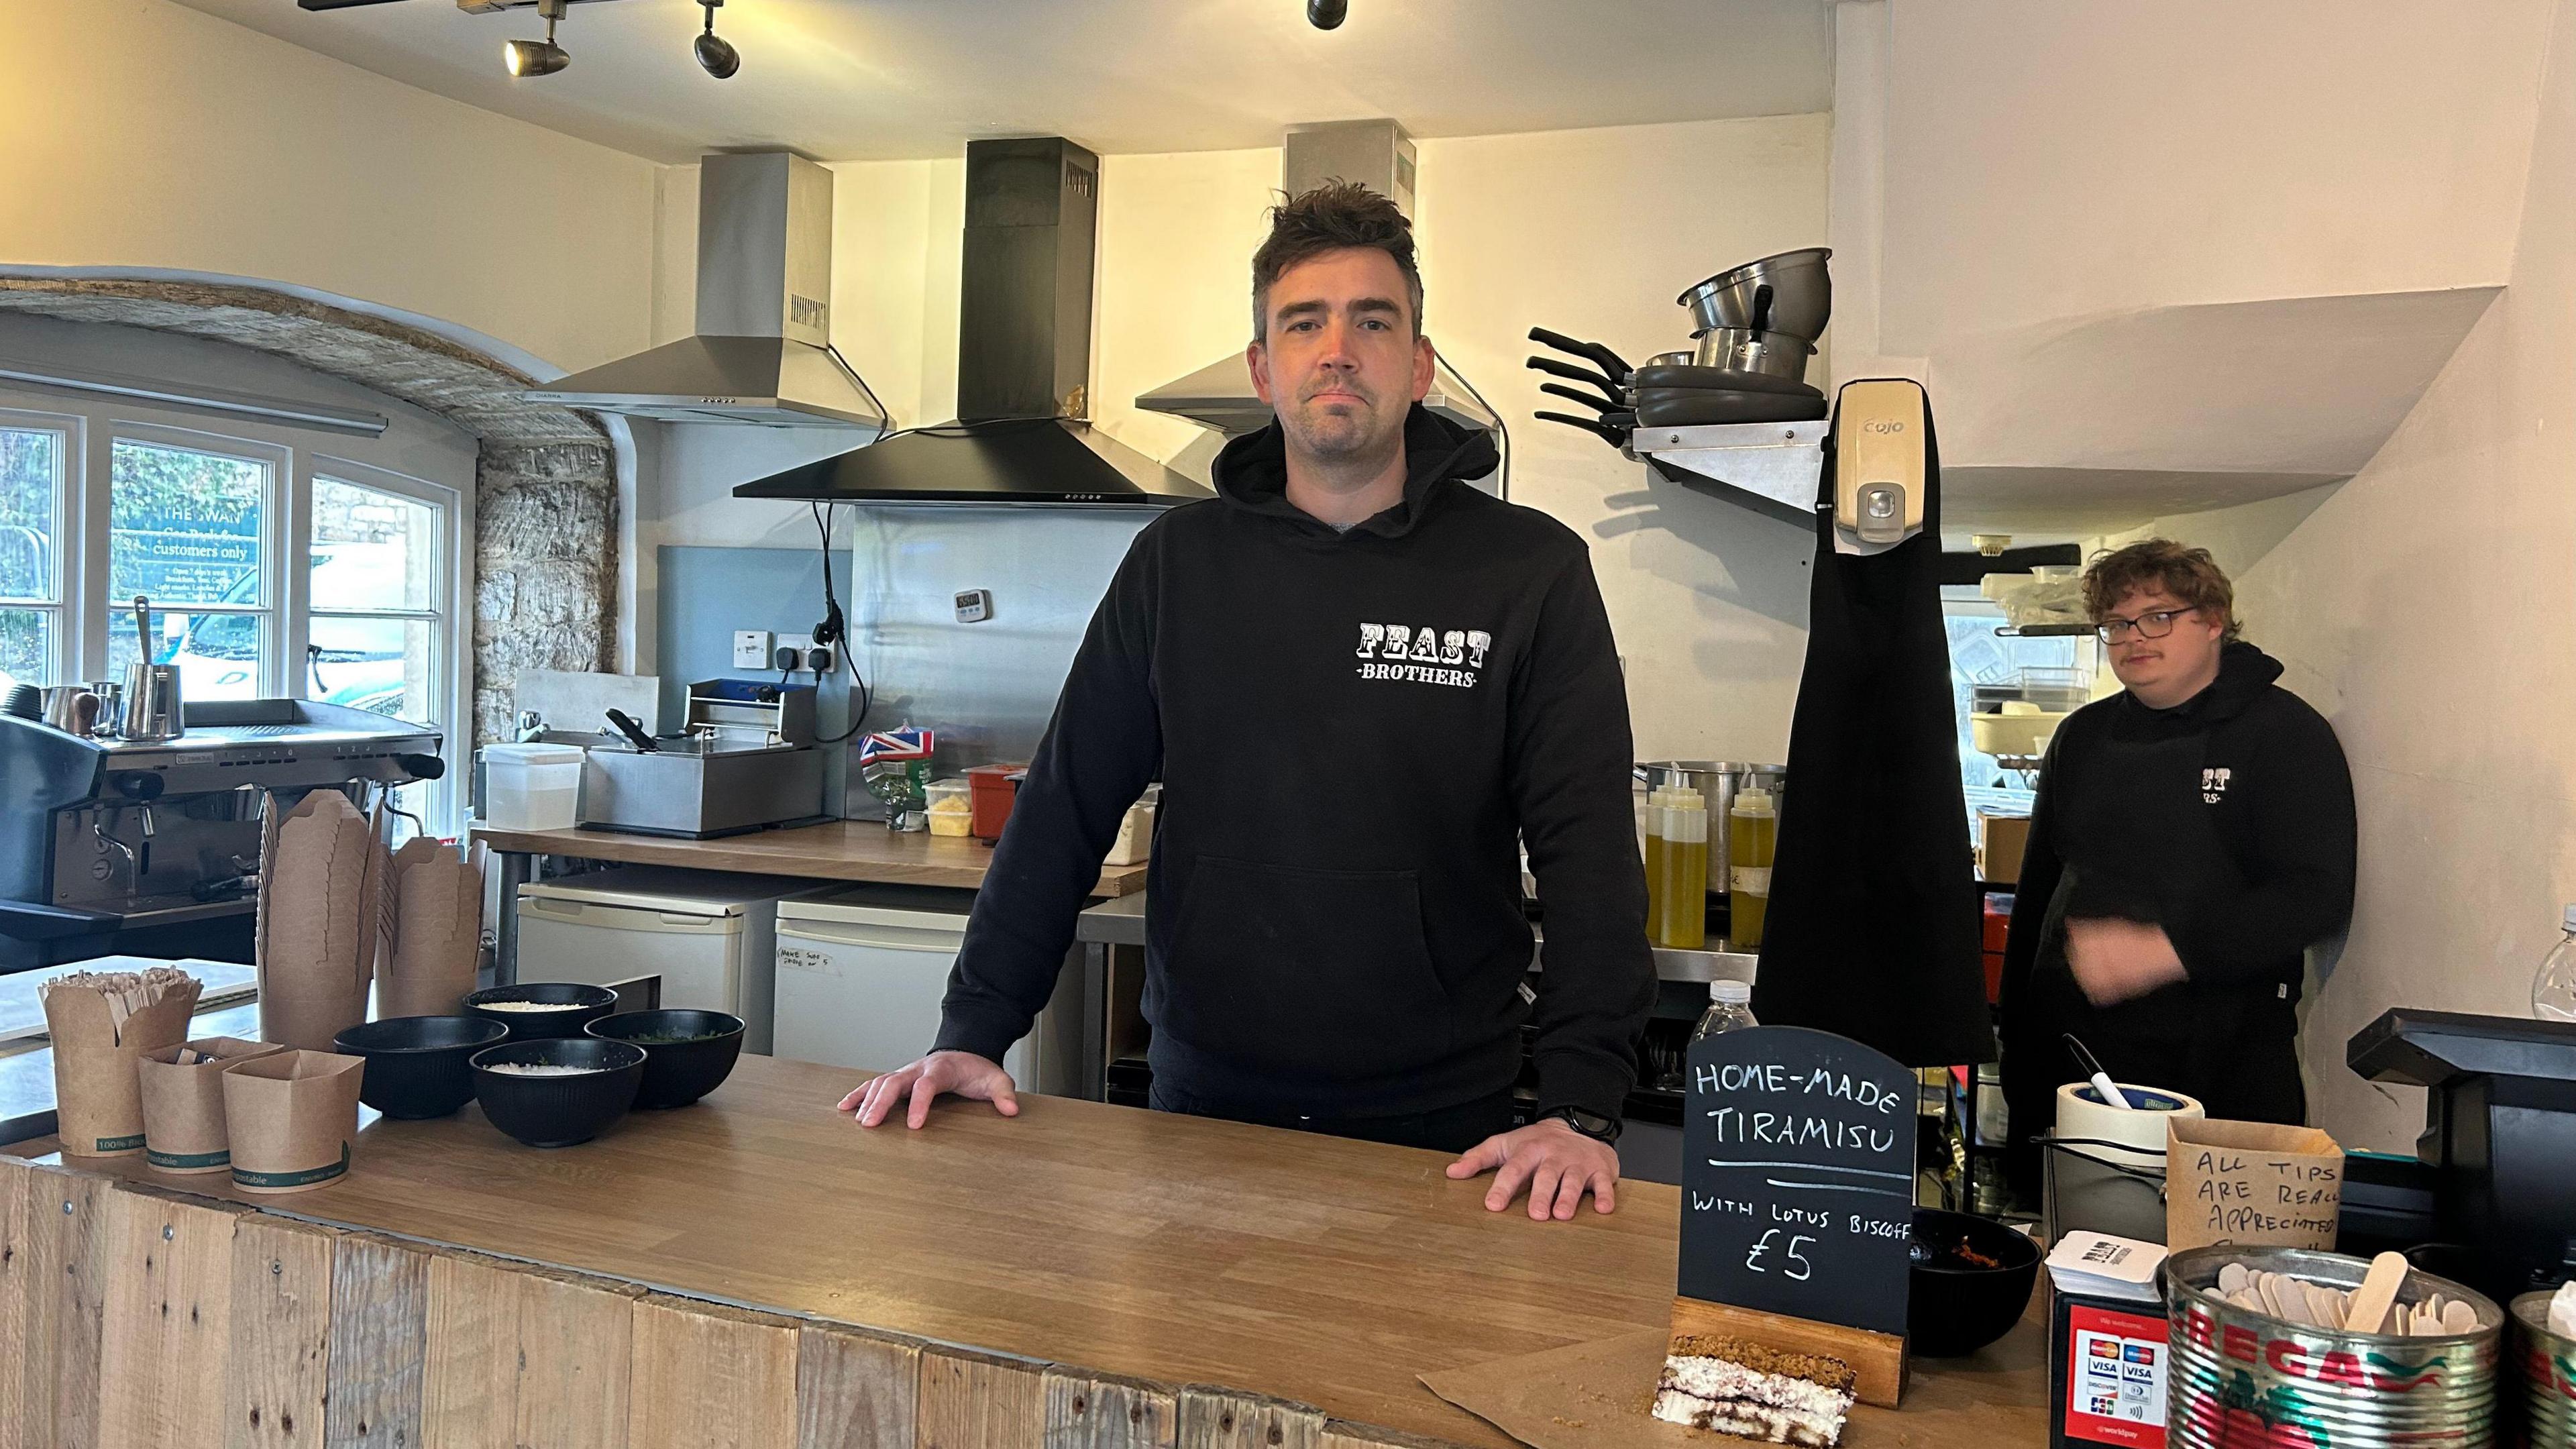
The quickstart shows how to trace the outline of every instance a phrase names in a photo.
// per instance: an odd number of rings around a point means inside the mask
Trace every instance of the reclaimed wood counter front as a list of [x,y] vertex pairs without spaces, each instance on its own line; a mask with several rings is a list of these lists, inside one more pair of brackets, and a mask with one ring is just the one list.
[[[840,881],[980,889],[992,857],[992,849],[976,839],[890,831],[877,821],[831,821],[826,823],[700,840],[589,830],[518,830],[474,826],[472,836],[496,851]],[[1145,889],[1147,865],[1104,866],[1094,894],[1113,898]]]
[[[897,1445],[914,1434],[818,1428],[884,1400],[883,1372],[900,1377],[919,1445],[945,1449],[1034,1449],[1041,1444],[1174,1444],[1190,1449],[1342,1449],[1387,1437],[1357,1424],[1488,1446],[1510,1443],[1489,1425],[1429,1394],[1415,1376],[1660,1326],[1671,1307],[1678,1200],[1672,1187],[1625,1185],[1618,1213],[1549,1224],[1483,1210],[1484,1183],[1448,1181],[1442,1155],[1037,1096],[1011,1121],[979,1103],[943,1103],[927,1131],[861,1130],[831,1108],[859,1074],[747,1056],[730,1082],[696,1108],[634,1115],[591,1144],[546,1152],[518,1147],[468,1108],[446,1121],[376,1123],[363,1133],[347,1179],[291,1198],[239,1198],[266,1239],[230,1250],[244,1269],[229,1298],[236,1367],[244,1350],[243,1300],[288,1271],[306,1218],[340,1231],[337,1259],[318,1269],[342,1293],[328,1314],[331,1352],[392,1356],[332,1363],[332,1443],[358,1414],[342,1368],[404,1401],[374,1412],[379,1425],[453,1411],[498,1414],[485,1393],[438,1386],[502,1363],[526,1414],[533,1373],[555,1394],[568,1368],[527,1358],[603,1353],[634,1368],[604,1412],[641,1425],[648,1390],[663,1416],[741,1410],[769,1429],[719,1435],[669,1429],[545,1442]],[[136,1159],[73,1159],[63,1174],[0,1164],[0,1356],[49,1332],[90,1335],[92,1385],[139,1361],[117,1346],[115,1271],[76,1262],[129,1244],[144,1273],[202,1272],[215,1244],[187,1247],[179,1200],[133,1193],[111,1179],[230,1197],[224,1179],[160,1177]],[[1987,1448],[2045,1438],[2031,1366],[1978,1362],[1991,1403],[1870,1442]],[[490,1274],[528,1271],[449,1247],[552,1266],[504,1292]],[[132,1224],[55,1204],[127,1198]],[[1115,1404],[1124,1422],[1068,1431],[1066,1418]],[[515,1323],[495,1348],[469,1330]],[[174,1329],[138,1308],[139,1328],[169,1337]],[[198,1218],[241,1210],[195,1199]],[[1301,1402],[1263,1408],[1245,1392]],[[472,1442],[424,1432],[407,1443]]]

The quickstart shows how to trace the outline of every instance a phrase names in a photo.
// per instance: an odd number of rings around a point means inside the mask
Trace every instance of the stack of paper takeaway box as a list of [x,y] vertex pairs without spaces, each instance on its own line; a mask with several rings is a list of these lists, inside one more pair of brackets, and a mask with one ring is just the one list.
[[316,789],[281,816],[274,795],[265,802],[255,950],[263,1041],[310,1051],[330,1052],[338,1032],[365,1021],[369,988],[381,942],[388,860],[382,844],[383,809],[365,816],[338,790]]
[[477,844],[471,859],[461,859],[453,848],[423,836],[405,843],[390,859],[393,930],[390,951],[377,984],[377,1016],[456,1015],[463,995],[474,990],[479,963],[485,851]]

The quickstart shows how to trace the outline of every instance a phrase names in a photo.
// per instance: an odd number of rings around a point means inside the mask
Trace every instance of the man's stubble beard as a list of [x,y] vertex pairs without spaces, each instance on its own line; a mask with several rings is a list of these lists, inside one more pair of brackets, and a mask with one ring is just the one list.
[[1302,406],[1279,411],[1283,430],[1291,447],[1317,462],[1338,467],[1390,460],[1402,443],[1402,414],[1380,425],[1374,413],[1339,417],[1315,415]]

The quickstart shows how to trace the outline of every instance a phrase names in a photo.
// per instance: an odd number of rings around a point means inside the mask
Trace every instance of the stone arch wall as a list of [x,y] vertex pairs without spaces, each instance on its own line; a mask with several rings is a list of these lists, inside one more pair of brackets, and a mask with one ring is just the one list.
[[515,368],[426,330],[313,300],[252,286],[155,279],[0,277],[0,310],[164,331],[248,347],[369,388],[447,418],[478,438],[472,647],[475,743],[506,738],[520,669],[603,670],[615,666],[618,499],[613,442],[593,418],[576,410],[524,401],[516,394],[537,382]]

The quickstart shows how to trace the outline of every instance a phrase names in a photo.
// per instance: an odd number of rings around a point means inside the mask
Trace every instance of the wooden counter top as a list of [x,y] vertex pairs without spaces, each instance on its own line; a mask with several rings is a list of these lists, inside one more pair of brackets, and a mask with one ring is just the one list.
[[[1480,1445],[1511,1443],[1489,1425],[1433,1396],[1415,1376],[1660,1326],[1671,1307],[1678,1197],[1670,1186],[1625,1184],[1618,1213],[1549,1224],[1482,1209],[1483,1183],[1446,1180],[1446,1156],[1049,1097],[1024,1096],[1022,1117],[1006,1121],[980,1103],[943,1103],[927,1131],[861,1130],[831,1107],[863,1074],[746,1056],[731,1081],[696,1108],[633,1115],[594,1143],[549,1152],[523,1148],[490,1129],[472,1105],[452,1119],[370,1125],[346,1180],[289,1198],[240,1199],[273,1210],[641,1282],[650,1286],[1168,1383],[1210,1383],[1307,1402],[1338,1418]],[[2027,1326],[2014,1351],[1921,1368],[1917,1384],[1950,1413],[1870,1417],[1884,1430],[1847,1443],[1973,1449],[2042,1443],[2044,1384]],[[72,1165],[188,1192],[231,1195],[220,1179],[159,1177],[132,1158]]]
[[[981,887],[992,856],[991,849],[975,839],[894,832],[873,821],[833,821],[810,826],[757,832],[711,840],[693,840],[577,829],[535,831],[473,827],[472,836],[497,850],[733,872],[771,874],[829,880],[975,889]],[[1095,895],[1113,898],[1145,889],[1147,865],[1104,866]]]

